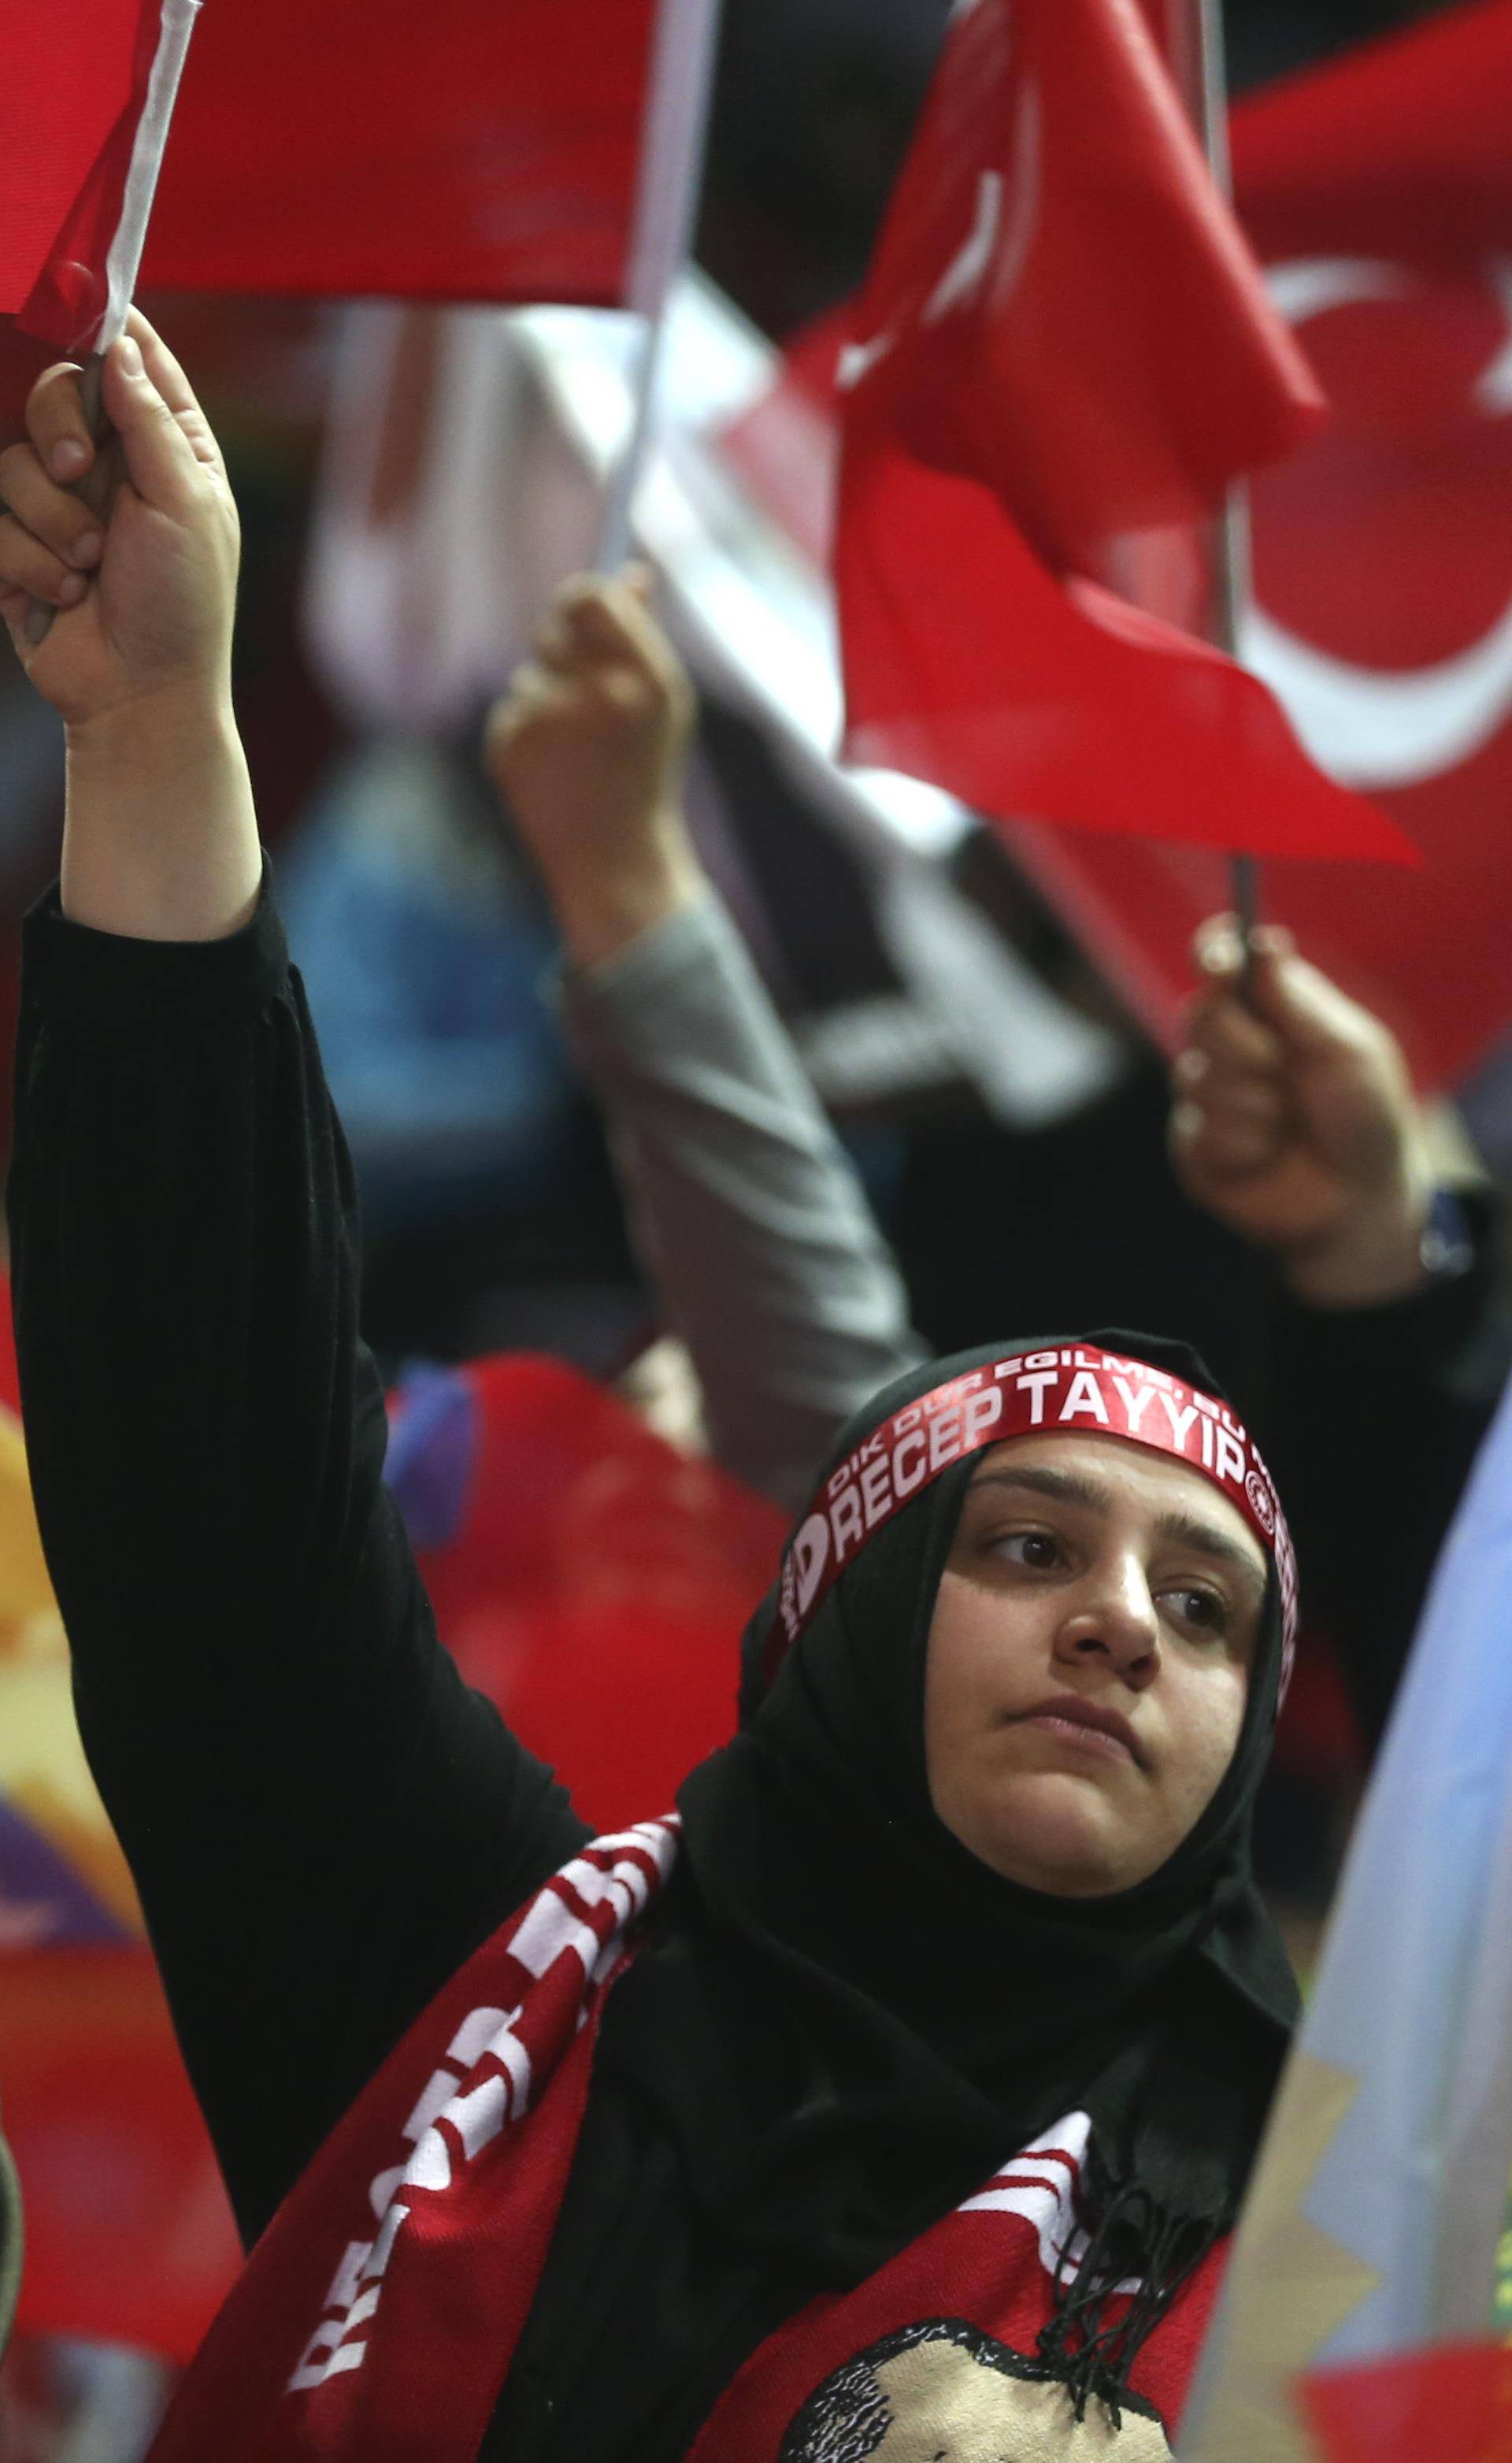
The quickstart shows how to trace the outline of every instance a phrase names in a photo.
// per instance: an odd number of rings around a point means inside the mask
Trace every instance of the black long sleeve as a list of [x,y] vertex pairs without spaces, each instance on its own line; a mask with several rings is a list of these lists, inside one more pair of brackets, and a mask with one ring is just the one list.
[[27,921],[11,1211],[14,1304],[29,1456],[42,1537],[74,1653],[76,1700],[88,1756],[138,1882],[184,2050],[245,2234],[252,2237],[378,2061],[458,1964],[589,1834],[553,1779],[460,1677],[437,1638],[399,1516],[381,1480],[386,1417],[375,1366],[359,1341],[350,1170],[299,985],[268,898],[247,929],[218,944],[164,945],[109,937],[64,920],[54,894]]
[[1506,1284],[1501,1204],[1484,1192],[1460,1193],[1474,1250],[1467,1272],[1438,1278],[1409,1299],[1379,1307],[1324,1311],[1283,1302],[1275,1321],[1268,1454],[1296,1538],[1305,1607],[1317,1615],[1333,1640],[1363,1733],[1373,1748],[1389,1713],[1436,1559],[1512,1365],[1512,1304]]

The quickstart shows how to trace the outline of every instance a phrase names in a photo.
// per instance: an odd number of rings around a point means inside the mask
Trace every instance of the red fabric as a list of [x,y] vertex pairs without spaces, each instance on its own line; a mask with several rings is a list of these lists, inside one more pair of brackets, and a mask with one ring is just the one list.
[[[1132,2401],[1115,2443],[1096,2404],[1078,2430],[1063,2390],[1036,2387],[1026,2368],[1052,2314],[1052,2269],[1068,2241],[1075,2263],[1074,2201],[1090,2127],[1085,2113],[1071,2113],[1007,2164],[981,2190],[850,2294],[822,2296],[751,2355],[694,2442],[687,2463],[816,2463],[853,2454],[1037,2456],[1052,2452],[1069,2463],[1089,2463],[1116,2452],[1131,2463],[1167,2463],[1227,2258],[1227,2241],[1212,2250],[1138,2352],[1131,2371]],[[1046,2435],[1045,2408],[1054,2406],[1054,2431]]]
[[857,330],[866,370],[853,388],[870,420],[881,419],[920,462],[991,486],[1035,550],[1053,567],[1099,575],[1111,539],[1215,510],[1230,478],[1287,452],[1322,417],[1325,405],[1302,356],[1266,300],[1259,270],[1215,190],[1182,107],[1131,0],[977,0],[957,13],[858,307]]
[[1372,806],[1335,787],[1308,763],[1266,687],[1217,653],[1087,582],[1065,590],[1033,556],[996,499],[972,482],[937,475],[887,445],[855,439],[844,453],[837,572],[848,707],[847,757],[859,764],[896,769],[930,780],[994,818],[1028,810],[1078,827],[1263,853],[1413,861],[1409,844]]
[[[836,557],[850,759],[926,777],[999,818],[1027,812],[1084,827],[1264,852],[1412,860],[1410,846],[1377,813],[1312,771],[1265,688],[1218,654],[1104,586],[1122,579],[1130,534],[1168,531],[1215,506],[1233,475],[1291,447],[1315,420],[1320,401],[1207,177],[1174,94],[1130,0],[978,0],[957,17],[856,316],[859,342],[842,360],[843,440]],[[1180,613],[1182,595],[1138,589],[1144,604]]]
[[3,11],[5,69],[0,94],[0,314],[19,316],[26,329],[68,348],[86,336],[104,309],[104,260],[117,227],[135,133],[159,39],[157,0],[51,0],[45,9],[11,6]]
[[1321,226],[1326,226],[1330,249],[1367,253],[1432,251],[1452,266],[1487,248],[1512,248],[1512,156],[1506,138],[1512,120],[1512,0],[1476,0],[1436,13],[1409,32],[1347,52],[1325,66],[1280,82],[1241,106],[1233,118],[1233,168],[1245,229],[1267,258],[1298,247],[1313,254]]
[[167,289],[616,304],[623,296],[627,229],[636,178],[652,13],[650,0],[573,0],[569,27],[553,0],[209,0],[190,49],[143,265],[143,284]]
[[659,1821],[586,1847],[460,1970],[401,2041],[334,2130],[262,2235],[152,2447],[150,2463],[472,2463],[540,2278],[582,2117],[602,1999],[624,1964],[625,1927],[645,1907],[670,1864],[675,1833]]
[[[1450,9],[1390,43],[1372,45],[1242,106],[1233,122],[1241,213],[1266,255],[1295,282],[1302,335],[1334,405],[1330,430],[1254,485],[1255,572],[1259,606],[1287,658],[1326,663],[1313,739],[1318,756],[1355,776],[1363,748],[1369,792],[1423,851],[1420,874],[1271,864],[1262,886],[1265,914],[1291,926],[1310,955],[1395,1028],[1423,1086],[1450,1086],[1512,1025],[1506,949],[1512,937],[1512,397],[1506,386],[1512,307],[1501,250],[1512,246],[1512,4]],[[1009,833],[1014,849],[1157,1032],[1172,1041],[1190,979],[1187,945],[1197,922],[1229,900],[1220,863],[1199,850],[1111,842],[1028,827]]]
[[[676,1824],[653,1822],[585,1847],[451,1980],[336,2126],[263,2236],[179,2394],[148,2463],[464,2463],[476,2452],[530,2307],[578,2138],[602,2003],[634,1950],[632,1928],[672,1864]],[[1052,2313],[1057,2272],[1080,2265],[1087,2247],[1076,2208],[1091,2123],[1072,2110],[856,2290],[813,2300],[749,2357],[693,2445],[689,2463],[816,2463],[877,2422],[877,2369],[904,2440],[950,2417],[1016,2452],[1027,2427],[1069,2398],[1036,2384],[1030,2360]],[[1212,2251],[1135,2357],[1123,2435],[1133,2463],[1165,2463],[1227,2256],[1226,2242]],[[1066,2417],[1054,2441],[1069,2462],[1107,2444],[1098,2421],[1080,2433]]]
[[135,2344],[184,2363],[192,2355],[239,2269],[241,2255],[229,2206],[179,2056],[153,1961],[147,1950],[79,1948],[9,1953],[0,1967],[0,2107],[24,2186],[27,2247],[18,2321],[22,2332],[76,2335]]
[[1366,2365],[1316,2373],[1301,2381],[1297,2398],[1315,2440],[1321,2463],[1501,2463],[1508,2450],[1508,2427],[1512,2414],[1512,2351],[1490,2341],[1449,2345]]
[[511,1354],[470,1363],[460,1373],[477,1403],[479,1430],[464,1512],[453,1537],[417,1552],[442,1634],[468,1680],[494,1700],[531,1749],[563,1772],[585,1820],[607,1829],[672,1798],[689,1769],[727,1739],[734,1726],[741,1629],[775,1576],[786,1517],[708,1462],[685,1459],[610,1393],[556,1360]]

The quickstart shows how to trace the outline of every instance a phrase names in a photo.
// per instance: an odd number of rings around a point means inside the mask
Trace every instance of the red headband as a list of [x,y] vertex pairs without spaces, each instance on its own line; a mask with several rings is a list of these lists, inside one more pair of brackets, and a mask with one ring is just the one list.
[[775,1624],[767,1646],[767,1681],[859,1547],[954,1462],[1005,1440],[1034,1431],[1112,1434],[1186,1461],[1214,1482],[1239,1510],[1276,1566],[1282,1601],[1283,1646],[1280,1695],[1285,1695],[1296,1645],[1297,1581],[1293,1548],[1274,1484],[1257,1449],[1227,1406],[1144,1362],[1080,1346],[1011,1356],[958,1376],[899,1409],[858,1446],[826,1480],[783,1558]]

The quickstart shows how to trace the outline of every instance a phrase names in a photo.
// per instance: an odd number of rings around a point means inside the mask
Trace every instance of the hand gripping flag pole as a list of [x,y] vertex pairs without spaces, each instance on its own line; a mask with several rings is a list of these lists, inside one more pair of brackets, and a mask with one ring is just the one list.
[[[81,388],[82,408],[91,432],[97,440],[104,425],[100,394],[103,357],[124,329],[136,287],[153,203],[182,75],[201,0],[162,0],[159,38],[125,179],[120,212],[105,261],[106,303],[100,327],[84,367]],[[83,482],[81,491],[96,510],[103,510],[102,498],[111,484],[108,463],[102,456]],[[39,600],[33,603],[25,624],[28,642],[35,646],[46,638],[55,611]]]
[[596,571],[607,575],[619,569],[630,548],[632,505],[652,438],[667,314],[673,288],[692,251],[701,189],[720,19],[720,0],[660,0],[643,136],[638,185],[631,237],[625,305],[642,319],[634,362],[632,424],[625,447],[611,477],[597,543]]

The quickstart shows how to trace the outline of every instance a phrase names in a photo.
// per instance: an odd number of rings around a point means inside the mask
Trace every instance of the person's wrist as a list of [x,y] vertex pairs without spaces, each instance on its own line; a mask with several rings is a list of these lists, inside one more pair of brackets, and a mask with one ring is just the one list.
[[548,878],[549,895],[570,964],[578,970],[605,963],[696,902],[704,888],[704,876],[691,846],[680,831],[658,838],[630,860],[612,867],[587,867]]
[[93,710],[65,717],[65,744],[72,770],[110,769],[119,778],[123,768],[133,771],[182,761],[187,752],[220,750],[236,732],[228,678],[219,672],[191,674],[122,693]]
[[133,697],[67,729],[67,799],[61,872],[62,912],[74,921],[120,936],[171,941],[215,940],[240,928],[255,910],[262,879],[262,855],[248,767],[227,691],[212,677]]
[[1324,1309],[1377,1306],[1409,1297],[1430,1278],[1423,1247],[1433,1207],[1434,1178],[1425,1159],[1407,1166],[1393,1187],[1372,1192],[1325,1234],[1288,1250],[1280,1260],[1290,1294],[1305,1305]]

